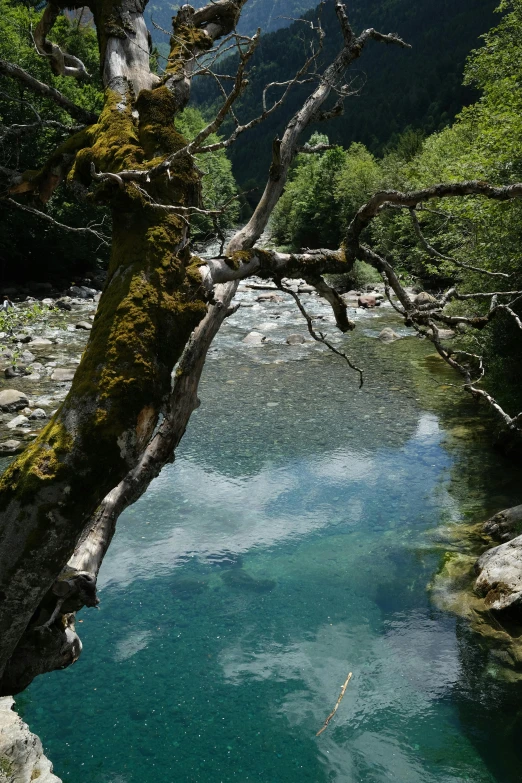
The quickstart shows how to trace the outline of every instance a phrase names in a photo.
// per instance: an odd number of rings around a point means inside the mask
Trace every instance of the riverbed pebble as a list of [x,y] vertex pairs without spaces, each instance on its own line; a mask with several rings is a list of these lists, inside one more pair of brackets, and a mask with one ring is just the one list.
[[51,375],[51,380],[58,381],[72,381],[74,376],[75,370],[71,369],[55,368]]
[[15,429],[20,427],[29,426],[29,421],[27,417],[28,416],[20,415],[14,418],[5,425],[10,429]]
[[27,396],[23,393],[14,389],[6,389],[0,392],[0,410],[8,412],[20,410],[21,409],[27,407],[29,402]]
[[23,446],[22,442],[14,439],[10,439],[0,443],[0,455],[5,455],[14,454],[22,450]]

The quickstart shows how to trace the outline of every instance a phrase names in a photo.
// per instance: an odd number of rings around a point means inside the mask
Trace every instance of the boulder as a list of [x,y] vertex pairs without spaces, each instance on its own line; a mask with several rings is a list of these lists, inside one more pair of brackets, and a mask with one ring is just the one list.
[[57,368],[53,370],[51,376],[51,380],[58,381],[72,381],[75,373],[75,369],[67,369]]
[[51,762],[44,754],[40,739],[30,731],[28,727],[13,710],[14,701],[11,696],[0,698],[0,780],[4,783],[30,783],[34,781],[41,783],[61,783],[60,779],[53,774]]
[[267,293],[259,295],[256,299],[256,301],[261,302],[279,302],[283,301],[281,297],[276,293],[267,292]]
[[78,322],[75,326],[76,329],[85,330],[91,330],[92,328],[92,324],[86,321],[80,321],[82,322]]
[[70,296],[81,299],[93,299],[97,292],[96,290],[86,286],[78,286],[72,285],[67,292]]
[[242,343],[249,345],[261,345],[266,339],[265,335],[260,332],[252,331],[243,338]]
[[423,305],[432,303],[436,302],[435,297],[424,291],[422,291],[416,295],[414,299],[414,304],[419,305]]
[[484,523],[483,529],[486,534],[498,540],[505,541],[512,539],[522,531],[522,505],[506,509],[497,513]]
[[66,311],[70,311],[73,309],[72,308],[71,304],[63,299],[57,299],[55,303],[55,307],[61,310]]
[[478,575],[475,585],[476,592],[483,597],[487,609],[498,611],[519,607],[522,603],[522,536],[518,536],[512,540],[486,551],[477,561],[476,568]]
[[36,358],[34,354],[33,354],[28,350],[24,350],[19,358],[20,358],[23,363],[25,364],[29,364],[33,362]]
[[13,336],[12,341],[16,343],[20,343],[24,344],[28,343],[32,340],[32,336],[29,334],[17,334]]
[[6,378],[11,379],[23,376],[26,374],[24,368],[13,365],[5,368],[4,370],[4,374]]
[[374,295],[362,295],[358,297],[357,303],[359,307],[366,309],[373,308],[381,305],[381,301]]
[[29,415],[29,419],[32,420],[46,419],[47,418],[47,414],[45,410],[41,408],[35,408]]
[[0,410],[6,412],[11,412],[23,409],[28,406],[29,402],[27,396],[23,393],[14,389],[6,389],[0,392]]
[[288,345],[296,345],[305,343],[306,341],[304,336],[300,334],[292,334],[288,336],[287,335],[286,342]]
[[298,292],[301,294],[306,293],[310,294],[315,292],[315,288],[311,285],[307,284],[300,284],[298,288]]
[[21,441],[11,439],[0,443],[0,456],[8,455],[17,453],[23,449],[23,445]]
[[53,342],[49,339],[38,336],[33,336],[35,337],[30,338],[31,347],[36,346],[49,346],[53,344]]
[[390,343],[395,341],[401,339],[400,335],[397,334],[394,330],[389,327],[385,327],[378,336],[378,339],[382,342],[386,343]]
[[20,427],[29,426],[29,419],[23,415],[17,416],[7,423],[7,428],[11,429],[15,429]]

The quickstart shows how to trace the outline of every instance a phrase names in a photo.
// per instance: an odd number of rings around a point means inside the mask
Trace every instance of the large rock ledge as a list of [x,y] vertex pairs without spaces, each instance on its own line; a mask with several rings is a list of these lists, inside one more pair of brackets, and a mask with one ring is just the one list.
[[14,701],[11,697],[2,697],[0,701],[0,783],[30,783],[34,781],[41,783],[61,783],[61,780],[52,773],[52,764],[44,754],[40,739],[30,731],[28,727],[12,709]]
[[476,568],[478,575],[475,585],[476,592],[484,598],[486,609],[500,611],[521,606],[522,602],[522,536],[518,536],[512,540],[486,551],[477,561]]

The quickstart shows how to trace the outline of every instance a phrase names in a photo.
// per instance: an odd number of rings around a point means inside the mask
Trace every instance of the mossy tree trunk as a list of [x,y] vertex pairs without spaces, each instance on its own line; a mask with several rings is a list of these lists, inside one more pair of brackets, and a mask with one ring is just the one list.
[[179,156],[169,173],[145,185],[119,182],[116,176],[97,185],[93,179],[98,171],[115,175],[126,168],[148,168],[184,146],[185,140],[175,131],[174,118],[188,101],[192,58],[234,27],[243,1],[219,3],[211,7],[210,21],[206,26],[185,9],[177,23],[168,72],[162,81],[150,72],[147,35],[143,14],[146,0],[92,0],[90,5],[97,27],[105,89],[105,106],[97,122],[68,141],[38,173],[25,180],[23,188],[45,201],[62,181],[110,205],[113,221],[112,253],[108,277],[86,349],[65,402],[34,443],[15,460],[0,480],[0,694],[22,690],[37,672],[68,664],[78,656],[81,646],[74,632],[74,615],[62,614],[59,622],[40,629],[52,613],[53,603],[48,594],[100,502],[136,464],[158,423],[171,389],[171,374],[191,334],[207,311],[207,296],[187,248],[188,220],[167,206],[189,207],[200,205],[200,175],[189,155]]

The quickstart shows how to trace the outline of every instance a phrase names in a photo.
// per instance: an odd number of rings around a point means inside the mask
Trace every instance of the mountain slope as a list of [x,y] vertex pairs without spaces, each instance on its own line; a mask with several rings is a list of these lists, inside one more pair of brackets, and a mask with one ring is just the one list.
[[[290,24],[292,19],[298,18],[305,12],[315,6],[317,0],[248,0],[243,10],[238,30],[242,34],[251,35],[259,28],[266,33],[277,30]],[[171,26],[171,19],[176,7],[167,0],[150,0],[146,14],[165,30],[170,32]],[[167,44],[167,36],[150,25],[153,39],[156,44]],[[209,0],[193,0],[191,6],[198,8],[207,4]]]
[[[448,125],[462,107],[474,100],[475,92],[462,86],[463,65],[469,52],[480,44],[479,36],[487,31],[498,19],[493,13],[498,0],[425,0],[413,3],[409,0],[353,0],[347,4],[356,33],[367,27],[374,27],[384,32],[397,32],[414,48],[410,51],[371,42],[350,73],[361,88],[359,94],[348,98],[344,116],[317,129],[327,133],[331,141],[347,146],[353,139],[362,142],[377,153],[397,134],[412,126],[428,133]],[[264,84],[290,78],[303,61],[311,31],[302,23],[293,23],[290,27],[264,36],[253,60],[249,89],[242,99],[239,107],[240,117],[251,117],[259,112]],[[243,185],[263,182],[269,165],[271,142],[311,89],[308,84],[293,91],[283,108],[237,142],[230,150],[236,176]],[[333,58],[340,45],[340,36],[332,0],[327,0],[322,16],[326,37],[321,59],[325,63]],[[194,89],[196,102],[208,108],[220,98],[210,80],[201,80]],[[219,70],[234,73],[235,63],[231,57]],[[307,12],[306,18],[315,18],[317,12]]]

